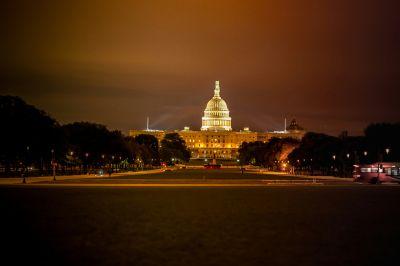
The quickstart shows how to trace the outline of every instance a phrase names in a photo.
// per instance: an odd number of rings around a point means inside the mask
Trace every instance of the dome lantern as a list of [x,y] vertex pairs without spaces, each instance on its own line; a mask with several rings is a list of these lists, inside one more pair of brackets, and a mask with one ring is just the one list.
[[215,81],[214,96],[215,97],[220,97],[220,88],[219,81]]

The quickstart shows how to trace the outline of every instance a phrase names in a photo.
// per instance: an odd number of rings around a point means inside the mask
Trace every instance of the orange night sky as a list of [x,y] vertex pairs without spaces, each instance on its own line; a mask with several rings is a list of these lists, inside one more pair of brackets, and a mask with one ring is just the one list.
[[0,94],[18,95],[30,103],[45,110],[62,123],[85,120],[101,123],[125,131],[131,128],[145,128],[146,116],[150,116],[151,128],[179,129],[187,125],[198,130],[206,102],[212,96],[214,80],[221,80],[221,96],[227,101],[235,130],[247,125],[254,130],[280,130],[283,126],[283,119],[295,117],[308,130],[336,134],[348,129],[351,134],[360,134],[369,122],[398,121],[400,114],[400,21],[398,1],[339,0],[331,1],[189,1],[33,1],[5,0],[1,9],[1,26]]

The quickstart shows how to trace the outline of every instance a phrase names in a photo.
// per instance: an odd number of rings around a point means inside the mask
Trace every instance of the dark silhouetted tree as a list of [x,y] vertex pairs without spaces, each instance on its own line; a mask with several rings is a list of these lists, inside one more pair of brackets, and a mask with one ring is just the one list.
[[149,154],[147,156],[143,156],[143,160],[144,160],[146,164],[159,164],[159,146],[157,138],[155,136],[146,134],[141,134],[137,136],[134,139],[137,144],[141,146],[142,150],[146,148]]
[[385,161],[400,161],[400,123],[396,123],[392,124],[388,123],[376,123],[368,126],[365,130],[365,134],[366,150],[368,153],[368,162]]
[[9,172],[10,168],[19,165],[33,165],[37,168],[42,169],[45,165],[49,165],[52,157],[52,149],[57,154],[57,158],[64,154],[65,150],[65,145],[62,132],[57,122],[46,113],[26,103],[20,97],[6,96],[0,96],[0,120],[2,124],[2,128],[0,131],[0,162],[5,166],[6,172]]
[[166,162],[171,163],[173,159],[178,161],[187,162],[190,160],[190,151],[187,149],[185,141],[176,133],[170,133],[165,135],[165,136],[161,142],[160,156],[162,160]]
[[110,131],[103,125],[86,122],[76,122],[62,126],[68,143],[68,151],[73,151],[75,155],[75,158],[79,158],[83,161],[87,161],[89,163],[98,162],[102,160],[102,155],[106,155],[106,161],[113,157],[124,159],[128,158],[133,159],[132,155],[125,137],[120,131]]

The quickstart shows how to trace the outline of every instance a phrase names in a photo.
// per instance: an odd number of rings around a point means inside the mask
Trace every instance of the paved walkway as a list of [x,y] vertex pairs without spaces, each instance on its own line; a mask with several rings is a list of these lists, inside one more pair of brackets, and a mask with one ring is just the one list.
[[[108,173],[103,176],[93,175],[89,175],[85,174],[83,175],[74,175],[56,176],[56,180],[58,181],[80,179],[106,178],[108,177]],[[140,175],[147,174],[151,174],[160,173],[164,170],[160,169],[153,169],[155,170],[135,171],[131,171],[119,173],[113,173],[111,177],[120,176]],[[26,183],[30,184],[31,183],[44,182],[48,182],[53,181],[53,176],[43,176],[39,177],[27,177],[26,179]],[[18,177],[14,177],[12,178],[0,178],[0,185],[21,184],[22,182],[22,178]]]
[[33,183],[28,186],[43,187],[270,187],[293,186],[316,186],[325,185],[322,183],[313,183],[308,183],[245,183],[241,184],[237,183],[226,183],[228,184],[220,183]]
[[301,175],[297,175],[291,174],[284,172],[279,172],[269,171],[261,169],[257,169],[259,170],[246,170],[247,173],[263,174],[268,175],[280,175],[284,176],[293,177],[304,178],[314,180],[314,179],[319,180],[339,181],[346,181],[353,182],[353,178],[348,178],[329,176],[319,176]]

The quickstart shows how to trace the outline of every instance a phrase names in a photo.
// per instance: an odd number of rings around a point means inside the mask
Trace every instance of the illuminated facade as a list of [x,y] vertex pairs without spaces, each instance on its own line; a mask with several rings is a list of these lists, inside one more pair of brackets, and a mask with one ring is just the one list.
[[213,98],[208,102],[202,118],[202,124],[201,131],[232,131],[231,122],[231,118],[229,115],[229,110],[225,101],[221,98],[220,93],[220,88],[219,81],[215,82],[214,94]]
[[248,127],[238,131],[232,131],[231,120],[226,102],[220,97],[220,86],[219,81],[215,81],[214,95],[211,100],[207,103],[202,120],[202,126],[200,131],[192,130],[187,126],[182,130],[130,130],[129,135],[134,137],[140,134],[149,134],[154,135],[160,142],[167,133],[178,133],[185,141],[188,148],[190,149],[192,158],[209,158],[236,159],[238,155],[238,149],[243,142],[250,142],[259,141],[268,142],[271,138],[276,137],[280,138],[291,137],[297,139],[301,139],[305,132],[304,129],[299,126],[295,120],[283,131],[265,132],[256,132],[250,131]]

